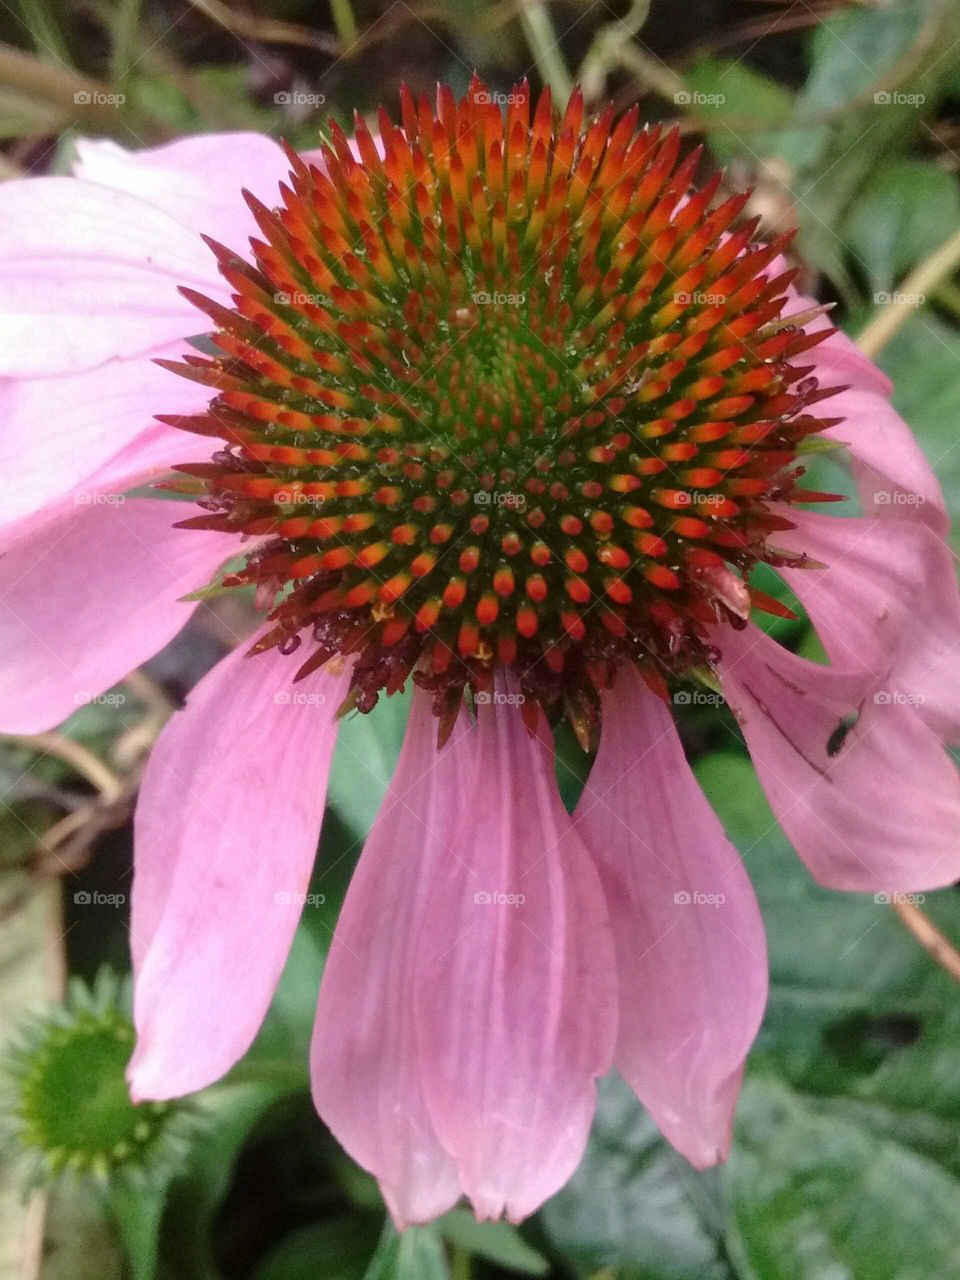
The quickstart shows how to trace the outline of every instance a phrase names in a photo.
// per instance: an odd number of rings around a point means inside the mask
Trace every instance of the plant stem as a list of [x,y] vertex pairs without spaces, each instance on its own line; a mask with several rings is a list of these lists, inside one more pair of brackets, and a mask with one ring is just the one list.
[[134,56],[135,43],[140,17],[140,0],[120,0],[115,12],[111,28],[112,41],[111,62],[112,82],[115,89],[122,89],[136,60]]
[[546,6],[541,0],[519,0],[519,18],[529,48],[534,57],[535,65],[544,83],[549,85],[558,106],[562,107],[567,101],[574,86],[563,59],[553,23]]
[[333,19],[341,44],[343,53],[347,54],[356,43],[358,38],[358,29],[351,5],[350,0],[331,0],[331,11]]
[[871,358],[878,354],[897,333],[917,307],[917,296],[925,298],[933,293],[960,265],[960,230],[958,230],[934,252],[918,264],[899,285],[893,295],[896,300],[882,305],[857,338],[857,342],[862,351]]
[[891,904],[898,917],[920,944],[944,971],[948,973],[955,981],[960,982],[960,953],[918,906],[907,900],[901,895],[891,895]]
[[452,1250],[451,1265],[451,1280],[470,1280],[472,1269],[472,1261],[470,1253],[461,1247],[455,1245]]

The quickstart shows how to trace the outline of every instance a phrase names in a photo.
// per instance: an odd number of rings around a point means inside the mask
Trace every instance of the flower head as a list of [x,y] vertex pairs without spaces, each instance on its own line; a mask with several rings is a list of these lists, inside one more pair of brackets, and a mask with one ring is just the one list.
[[[0,706],[8,729],[43,729],[161,647],[184,616],[178,599],[239,551],[246,560],[219,585],[253,585],[271,620],[248,657],[239,647],[207,674],[158,738],[137,803],[132,929],[137,1045],[128,1073],[136,1097],[171,1100],[218,1079],[252,1044],[283,969],[309,884],[341,710],[416,685],[400,760],[389,784],[365,758],[350,763],[387,790],[351,883],[324,970],[311,1055],[314,1101],[335,1135],[378,1180],[397,1222],[427,1221],[467,1194],[479,1216],[523,1218],[566,1181],[581,1156],[594,1106],[594,1081],[615,1063],[673,1144],[699,1167],[726,1156],[743,1063],[762,1016],[767,984],[763,928],[748,877],[690,771],[665,698],[668,679],[709,667],[735,714],[781,825],[815,876],[833,889],[926,890],[960,878],[960,781],[941,743],[960,741],[960,606],[939,486],[875,369],[794,290],[777,242],[756,244],[739,196],[716,205],[717,181],[692,191],[696,156],[680,161],[677,135],[637,129],[636,112],[584,121],[578,95],[560,118],[520,87],[503,116],[477,81],[463,100],[404,101],[402,128],[386,117],[301,158],[251,136],[185,140],[143,155],[86,147],[81,177],[9,184],[0,254],[15,312],[0,352],[9,400],[0,402],[10,459],[32,477],[24,513],[0,529]],[[749,581],[757,562],[772,564],[807,612],[830,663],[806,662],[757,628],[751,611],[779,608]],[[801,480],[806,441],[822,436],[850,459],[862,515],[815,515]],[[600,746],[576,812],[567,814],[555,784],[552,727],[563,713]],[[120,495],[174,463],[205,512],[172,528],[172,502],[78,503],[78,495]],[[92,442],[87,471],[58,444],[62,418]],[[208,314],[217,357],[197,355],[195,302]],[[111,291],[108,306],[89,306],[89,259]],[[39,361],[37,296],[58,320]],[[167,417],[131,435],[130,423],[161,408]],[[60,254],[51,291],[50,227]],[[216,275],[199,232],[216,239]],[[265,200],[238,198],[244,180]]]
[[690,194],[698,152],[681,161],[678,131],[638,130],[636,107],[617,120],[611,106],[585,128],[579,92],[556,121],[547,89],[534,106],[526,83],[514,89],[505,114],[478,80],[459,103],[442,87],[435,108],[404,93],[402,130],[382,112],[376,140],[358,119],[353,145],[335,123],[315,165],[291,155],[292,173],[274,210],[248,197],[262,237],[253,240],[253,263],[214,243],[220,270],[235,292],[231,310],[187,291],[214,323],[217,359],[190,358],[180,371],[217,391],[207,413],[170,423],[227,442],[211,461],[180,467],[199,484],[208,513],[185,524],[266,538],[228,580],[284,592],[259,648],[300,649],[303,676],[337,653],[355,654],[354,698],[364,711],[414,673],[451,720],[466,688],[489,693],[495,667],[515,669],[531,712],[563,699],[581,732],[596,716],[599,694],[625,662],[639,666],[652,681],[710,664],[716,623],[743,625],[752,605],[746,578],[757,561],[782,561],[769,535],[790,526],[783,506],[820,497],[801,488],[803,443],[837,421],[816,416],[815,406],[837,389],[822,385],[802,356],[831,335],[781,318],[794,274],[777,258],[790,237],[757,244],[753,224],[737,225],[746,195],[713,204],[720,176]]

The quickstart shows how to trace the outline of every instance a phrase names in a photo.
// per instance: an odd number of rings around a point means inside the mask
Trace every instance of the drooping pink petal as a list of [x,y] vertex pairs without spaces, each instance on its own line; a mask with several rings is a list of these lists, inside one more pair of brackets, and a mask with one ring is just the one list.
[[604,699],[600,749],[574,816],[577,830],[594,857],[605,892],[617,953],[621,999],[615,1066],[637,1093],[668,1140],[699,1169],[726,1158],[744,1061],[761,1022],[767,995],[766,947],[760,912],[747,874],[688,766],[670,711],[631,670],[624,670]]
[[845,419],[823,433],[825,438],[840,441],[847,445],[863,511],[869,516],[912,520],[927,524],[934,532],[944,535],[950,525],[941,487],[913,432],[886,399],[874,393],[853,387],[824,402],[824,414]]
[[238,549],[233,535],[173,529],[173,521],[183,515],[180,504],[150,499],[129,499],[93,492],[85,504],[62,504],[57,515],[0,557],[0,727],[7,733],[34,733],[52,728],[161,649],[186,622],[193,606],[179,601],[181,596],[207,583],[218,565]]
[[77,144],[78,163],[75,167],[76,177],[129,193],[170,215],[188,229],[209,235],[240,253],[245,253],[249,236],[260,233],[240,191],[246,187],[269,206],[275,203],[280,182],[289,178],[290,165],[278,143],[265,135],[248,132],[191,136],[155,148],[128,150],[109,140],[80,140]]
[[[44,378],[0,380],[0,470],[15,480],[8,487],[0,517],[0,526],[8,527],[68,493],[133,442],[160,435],[154,416],[159,412],[185,415],[202,412],[209,400],[211,390],[176,375],[154,363],[155,358],[179,359],[187,348],[179,342],[127,359],[115,359],[79,373]],[[174,461],[185,461],[193,448],[190,434],[165,426],[180,451],[172,450]],[[203,441],[206,456],[214,450],[209,441]]]
[[460,1195],[456,1165],[438,1141],[424,1102],[414,1030],[414,993],[418,946],[439,862],[459,857],[454,839],[468,781],[472,778],[477,737],[463,712],[450,742],[439,752],[430,696],[417,690],[414,697],[404,744],[397,768],[352,879],[324,969],[311,1054],[312,1091],[318,1112],[351,1155],[377,1178],[398,1227],[430,1220],[451,1207]]
[[457,1161],[461,1183],[479,1218],[525,1218],[568,1179],[583,1152],[595,1103],[594,1078],[609,1069],[616,1031],[616,980],[609,924],[597,873],[560,800],[553,771],[551,736],[542,721],[538,739],[529,737],[516,705],[480,707],[477,766],[454,847],[456,856],[442,859],[426,903],[418,971],[416,1014],[425,1097],[438,1136]]
[[927,525],[895,519],[840,518],[796,510],[789,513],[797,528],[777,534],[777,547],[805,554],[826,567],[819,569],[780,569],[781,575],[805,607],[833,664],[841,668],[860,668],[877,671],[892,663],[890,686],[880,694],[915,706],[923,719],[951,744],[960,743],[960,602],[953,556],[948,546]]
[[865,891],[916,891],[942,887],[960,878],[960,779],[938,739],[912,707],[893,700],[874,700],[876,692],[889,688],[889,673],[853,674],[806,661],[790,653],[752,625],[741,633],[725,627],[714,639],[722,654],[719,665],[726,697],[736,713],[759,776],[781,826],[818,881],[830,888]]
[[[888,402],[893,388],[889,378],[839,329],[804,356],[822,387],[844,386],[850,389],[824,401],[821,408],[825,417],[842,417],[844,421],[823,433],[824,438],[846,443],[864,513],[881,517],[896,516],[925,523],[942,534],[949,526],[942,489],[912,430]],[[785,316],[800,315],[818,306],[817,301],[790,289]],[[830,318],[822,315],[804,326],[810,332],[833,327]],[[770,269],[771,276],[787,268],[787,263],[781,258]]]
[[309,881],[323,814],[329,764],[336,737],[336,712],[349,686],[350,668],[335,674],[321,672],[294,686],[297,662],[273,650],[251,657],[238,648],[208,674],[165,728],[151,754],[137,805],[132,920],[137,1046],[127,1074],[135,1097],[165,1099],[197,1090],[222,1076],[249,1047],[264,1017],[287,956]]
[[0,376],[41,377],[80,372],[115,357],[132,356],[203,331],[207,326],[194,307],[176,291],[178,284],[192,285],[224,300],[229,292],[216,270],[215,259],[199,237],[162,211],[121,191],[67,177],[45,177],[6,183],[0,209]]

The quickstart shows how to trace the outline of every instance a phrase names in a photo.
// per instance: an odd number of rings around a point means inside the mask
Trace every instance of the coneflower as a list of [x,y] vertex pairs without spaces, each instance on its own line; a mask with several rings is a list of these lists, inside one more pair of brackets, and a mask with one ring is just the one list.
[[[699,1167],[725,1157],[744,1060],[762,1015],[767,983],[762,923],[747,876],[688,768],[667,702],[681,678],[724,689],[785,832],[821,882],[842,889],[917,891],[960,876],[960,786],[941,741],[958,739],[958,602],[941,492],[875,370],[793,287],[783,239],[758,243],[741,195],[718,201],[718,179],[694,189],[697,154],[681,159],[678,134],[638,128],[637,112],[585,121],[578,94],[561,115],[518,85],[504,112],[476,79],[460,103],[442,87],[435,105],[403,95],[401,127],[382,112],[376,136],[359,120],[352,141],[334,124],[318,153],[286,156],[260,139],[203,139],[132,157],[107,144],[84,149],[83,179],[12,184],[14,273],[53,289],[35,231],[71,201],[89,217],[62,288],[75,305],[91,259],[114,302],[81,326],[63,303],[45,361],[36,357],[37,324],[25,323],[12,355],[15,457],[34,466],[42,501],[11,526],[0,591],[35,639],[12,648],[5,728],[45,728],[69,707],[70,688],[102,689],[173,634],[173,599],[233,558],[217,589],[253,586],[269,620],[253,646],[224,658],[165,729],[150,760],[137,810],[133,934],[138,1041],[129,1076],[138,1097],[169,1099],[214,1081],[247,1050],[266,1012],[307,894],[339,715],[415,685],[401,759],[352,881],[323,975],[312,1057],[316,1107],[346,1148],[377,1177],[398,1224],[428,1220],[467,1194],[479,1216],[523,1218],[562,1184],[579,1161],[593,1112],[595,1078],[616,1064],[674,1145]],[[45,391],[93,404],[160,413],[160,424],[128,437],[129,418],[95,433],[96,466],[62,466],[57,430],[42,417]],[[753,610],[785,611],[750,581],[757,564],[772,565],[808,611],[831,665],[798,659],[754,625]],[[821,440],[846,446],[860,490],[862,516],[811,513],[803,455]],[[576,813],[565,812],[554,779],[553,729],[564,716],[598,753]],[[176,464],[170,487],[198,497],[204,512],[173,527],[172,503],[108,498]],[[198,230],[210,230],[219,283],[196,253]],[[260,186],[245,214],[226,178]],[[156,297],[154,306],[125,329],[130,297]],[[185,346],[201,327],[216,356]]]

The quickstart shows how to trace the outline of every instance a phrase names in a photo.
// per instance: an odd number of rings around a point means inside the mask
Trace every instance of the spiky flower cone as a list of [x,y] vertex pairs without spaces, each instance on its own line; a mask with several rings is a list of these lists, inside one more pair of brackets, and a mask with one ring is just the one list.
[[332,123],[321,169],[291,155],[292,175],[275,210],[248,198],[264,238],[252,242],[254,265],[211,241],[236,302],[232,311],[191,293],[216,326],[217,359],[191,358],[177,369],[217,390],[207,415],[166,421],[228,442],[209,464],[182,467],[202,489],[206,514],[184,523],[266,538],[229,583],[255,585],[276,602],[266,646],[292,651],[312,639],[303,674],[337,653],[357,655],[353,698],[365,710],[411,675],[433,691],[449,725],[465,688],[489,692],[497,663],[515,668],[530,707],[565,705],[582,731],[619,664],[636,663],[652,683],[711,661],[710,629],[723,620],[742,625],[758,598],[745,583],[755,562],[778,560],[767,539],[789,524],[769,506],[818,498],[798,487],[802,444],[831,423],[808,411],[829,394],[798,360],[830,331],[808,332],[780,321],[793,273],[768,274],[789,238],[754,243],[755,222],[738,226],[744,194],[713,207],[719,176],[691,194],[698,153],[681,160],[679,133],[637,128],[636,108],[616,120],[611,106],[585,127],[579,92],[557,122],[546,90],[532,111],[526,83],[514,90],[505,114],[477,79],[460,103],[442,86],[435,107],[403,93],[401,129],[381,110],[378,139],[358,120],[354,144]]
[[135,1038],[129,1011],[129,992],[105,969],[90,988],[74,980],[65,1003],[33,1018],[3,1061],[0,1082],[5,1103],[0,1133],[5,1147],[23,1163],[25,1182],[38,1185],[63,1175],[89,1178],[102,1187],[124,1180],[134,1186],[163,1181],[182,1164],[197,1122],[188,1105],[172,1102],[147,1102],[134,1107],[123,1076]]

